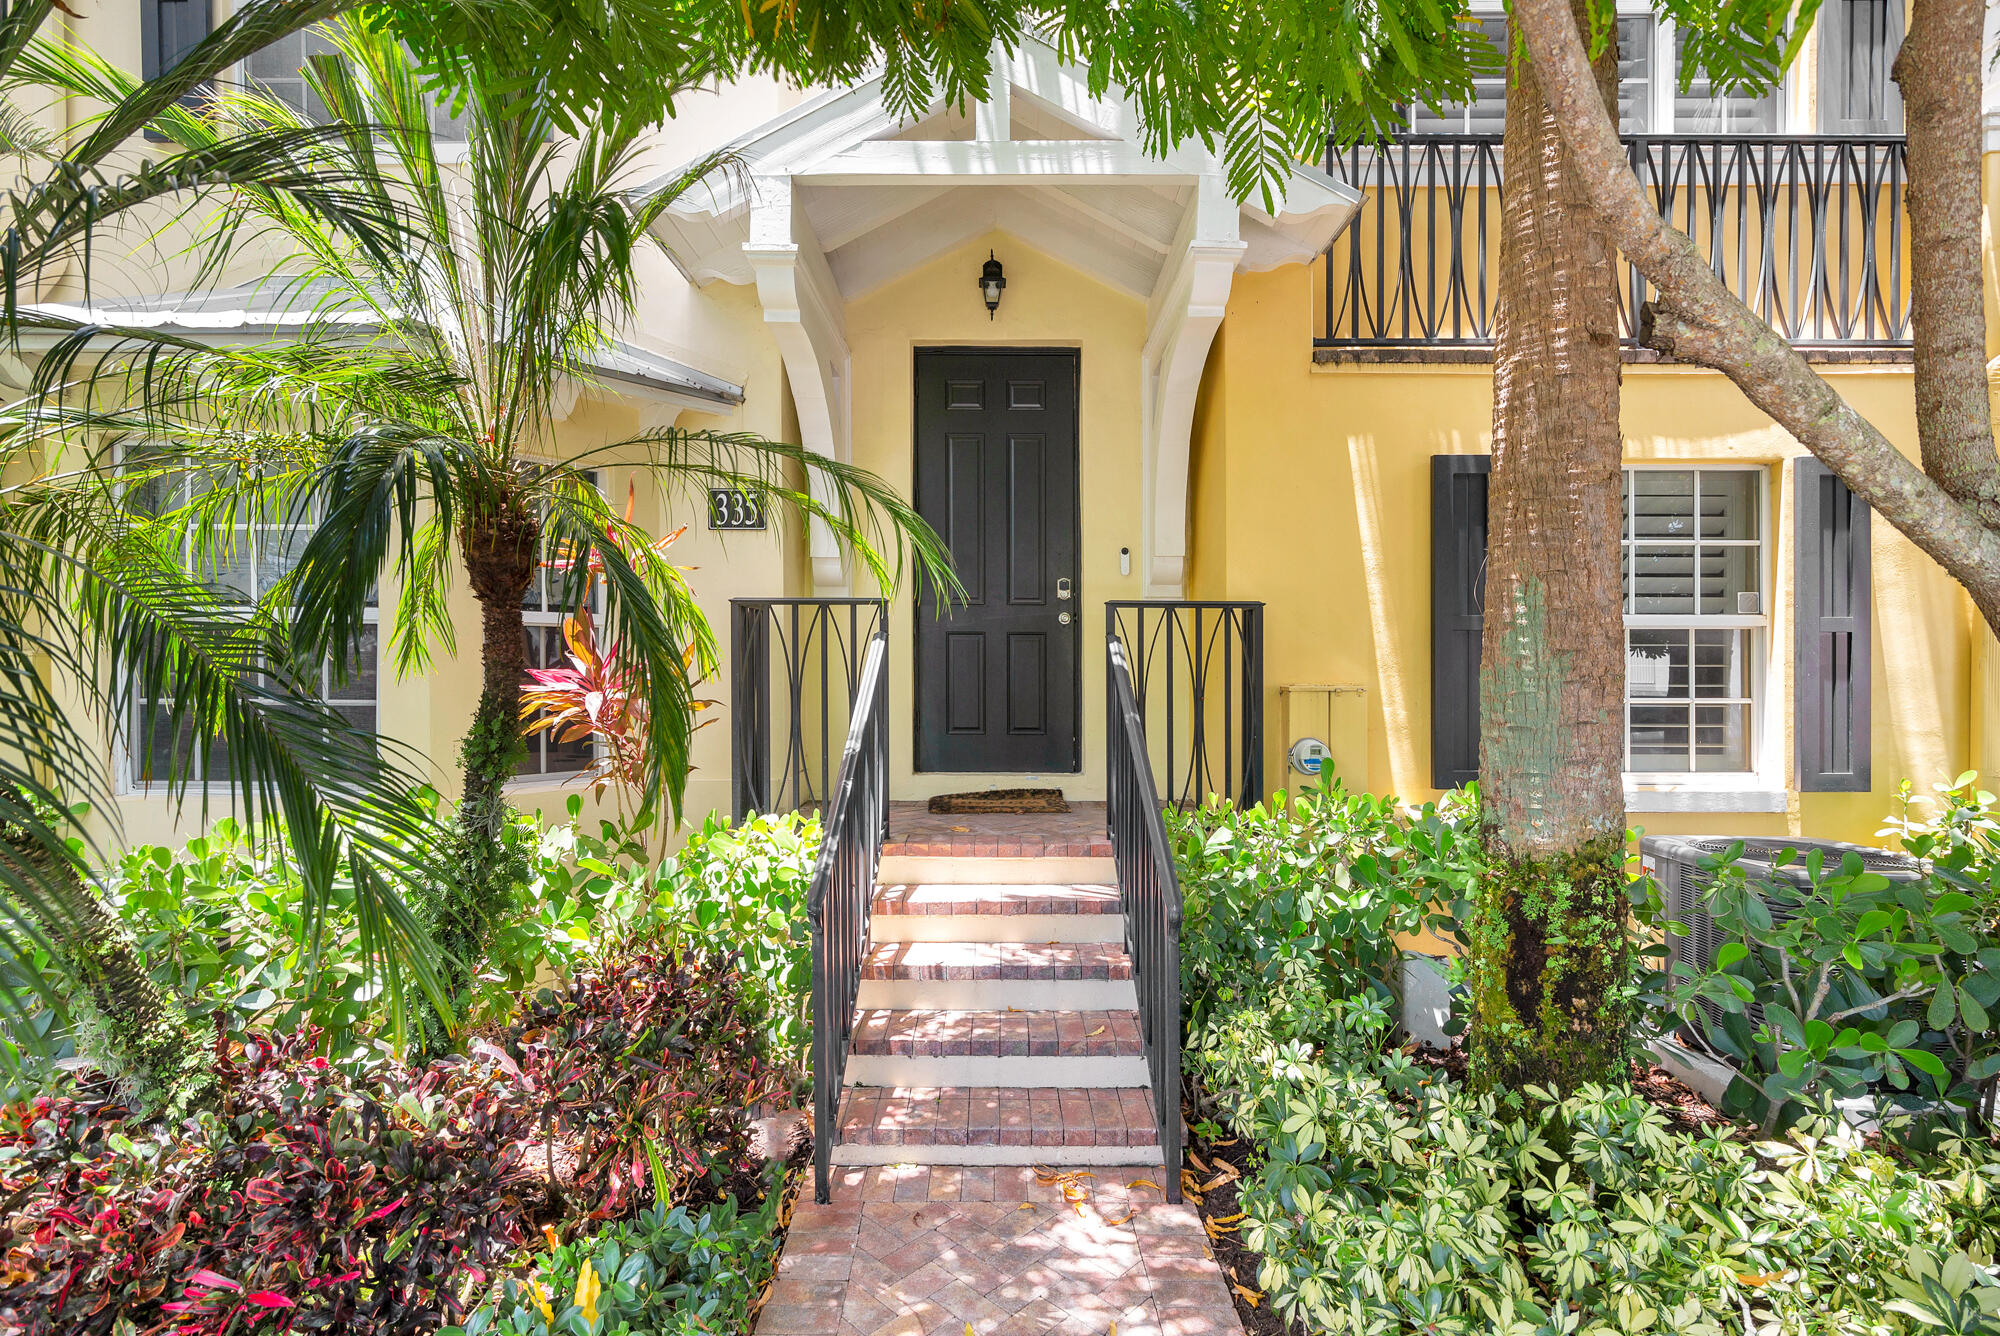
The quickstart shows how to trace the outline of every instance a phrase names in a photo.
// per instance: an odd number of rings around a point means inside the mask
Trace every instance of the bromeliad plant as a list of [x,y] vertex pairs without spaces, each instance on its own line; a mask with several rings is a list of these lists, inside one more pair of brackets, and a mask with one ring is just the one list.
[[[565,551],[543,565],[565,571],[581,566],[587,574],[582,603],[563,625],[567,666],[528,670],[519,707],[526,737],[545,731],[559,744],[592,743],[592,764],[575,778],[600,797],[607,786],[613,786],[621,819],[627,818],[627,794],[642,792],[646,781],[646,747],[652,734],[639,674],[623,663],[617,644],[601,644],[592,607],[606,561],[601,551],[593,550],[579,557]],[[686,533],[684,525],[632,552],[633,567],[642,573]],[[632,526],[637,491],[629,483],[623,527],[607,529],[606,541],[622,550]],[[697,646],[690,644],[683,652],[683,670],[695,685]],[[715,707],[716,701],[690,698],[687,706],[695,714]],[[690,733],[712,721],[693,724]]]

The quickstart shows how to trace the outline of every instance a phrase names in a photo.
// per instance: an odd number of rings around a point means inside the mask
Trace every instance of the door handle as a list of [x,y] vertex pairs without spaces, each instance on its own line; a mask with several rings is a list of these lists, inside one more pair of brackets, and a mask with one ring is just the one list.
[[1068,577],[1058,578],[1056,585],[1056,596],[1058,600],[1066,601],[1072,599],[1072,582]]

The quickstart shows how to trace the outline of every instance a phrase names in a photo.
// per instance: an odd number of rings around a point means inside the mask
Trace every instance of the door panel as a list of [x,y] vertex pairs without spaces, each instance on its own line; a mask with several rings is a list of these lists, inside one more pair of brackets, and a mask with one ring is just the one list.
[[[919,597],[916,629],[916,768],[924,772],[1074,772],[1080,768],[1078,664],[1082,623],[1078,588],[1077,357],[1073,351],[990,350],[919,351],[916,362],[916,489],[918,510],[945,541],[967,594],[942,617],[930,590]],[[1069,599],[1058,597],[1059,581],[1068,581]]]

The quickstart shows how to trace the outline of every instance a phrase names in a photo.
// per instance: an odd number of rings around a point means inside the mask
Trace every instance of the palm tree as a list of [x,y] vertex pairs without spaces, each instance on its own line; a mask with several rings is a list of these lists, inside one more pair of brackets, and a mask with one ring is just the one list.
[[[223,214],[223,229],[258,227],[292,242],[286,280],[313,297],[276,392],[271,358],[188,349],[170,375],[154,366],[130,387],[152,427],[203,459],[303,450],[315,456],[308,476],[263,478],[317,516],[285,596],[294,653],[335,658],[358,635],[377,574],[393,564],[400,587],[387,645],[399,673],[423,671],[434,649],[453,645],[446,591],[461,574],[480,605],[481,694],[462,744],[455,875],[431,915],[454,981],[462,982],[508,889],[504,789],[522,751],[519,714],[527,670],[520,610],[540,567],[553,561],[563,603],[580,607],[593,574],[602,582],[601,623],[618,650],[647,731],[639,806],[678,817],[688,771],[695,684],[716,667],[714,634],[679,569],[654,554],[648,534],[610,508],[588,474],[603,465],[646,470],[676,491],[721,485],[763,493],[781,514],[828,523],[888,590],[909,552],[923,577],[955,584],[939,542],[909,505],[874,476],[799,448],[745,434],[659,429],[563,458],[551,404],[572,385],[591,382],[591,357],[634,309],[635,261],[674,188],[637,202],[626,192],[638,129],[613,116],[569,139],[534,98],[474,81],[463,100],[464,168],[442,166],[421,72],[395,40],[343,19],[325,26],[337,52],[311,59],[306,78],[341,134],[314,137],[303,113],[254,91],[224,95],[208,119],[170,113],[158,123],[190,152],[247,132],[296,135],[299,172],[335,181],[406,222],[389,248],[301,193],[245,188]],[[49,56],[51,73],[90,96],[118,95],[130,80],[86,55]],[[717,156],[690,167],[682,189],[727,163]]]
[[[42,1046],[36,1011],[67,1012],[94,1062],[119,1079],[136,1105],[157,1106],[184,1096],[201,1065],[195,1039],[174,1001],[152,982],[130,938],[96,895],[88,870],[103,852],[84,839],[76,808],[89,803],[115,819],[111,778],[90,724],[121,730],[141,700],[172,700],[181,743],[157,777],[178,802],[194,774],[183,759],[223,746],[231,754],[239,808],[253,831],[285,830],[302,871],[316,940],[339,881],[351,888],[361,950],[385,981],[391,1012],[400,1018],[408,979],[437,1007],[445,1004],[426,931],[392,887],[436,876],[433,843],[408,757],[358,734],[318,697],[318,673],[300,673],[279,624],[248,609],[185,562],[174,519],[136,514],[126,499],[146,478],[113,469],[109,452],[73,440],[69,412],[47,382],[0,411],[0,733],[0,1019],[30,1051]],[[0,101],[0,146],[21,166],[0,201],[4,328],[13,352],[23,331],[74,335],[74,328],[26,314],[24,292],[55,265],[81,266],[87,282],[92,234],[136,209],[187,201],[205,188],[249,184],[286,193],[335,218],[362,246],[388,246],[398,220],[336,181],[299,174],[301,145],[326,138],[325,128],[268,128],[119,168],[112,157],[135,133],[256,49],[351,6],[355,0],[272,0],[240,9],[165,76],[128,85],[66,144],[39,132],[13,101]],[[40,76],[39,31],[60,6],[55,0],[28,0],[0,11],[0,85],[13,94]]]

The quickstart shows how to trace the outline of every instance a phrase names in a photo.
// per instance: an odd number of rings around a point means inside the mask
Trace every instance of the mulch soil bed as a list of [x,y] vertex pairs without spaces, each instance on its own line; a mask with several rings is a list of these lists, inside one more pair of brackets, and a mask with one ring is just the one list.
[[[1189,1130],[1182,1172],[1183,1193],[1205,1222],[1213,1255],[1230,1286],[1237,1313],[1248,1336],[1307,1336],[1303,1323],[1286,1324],[1271,1308],[1256,1283],[1262,1257],[1243,1243],[1240,1236],[1240,1181],[1249,1177],[1254,1170],[1252,1145],[1242,1138],[1209,1140],[1194,1130],[1204,1120],[1198,1110],[1206,1106],[1205,1093],[1189,1081],[1185,1118]],[[1635,1063],[1631,1080],[1636,1093],[1663,1112],[1676,1132],[1695,1135],[1735,1125],[1688,1087],[1656,1065]],[[1409,1050],[1417,1062],[1432,1066],[1461,1081],[1466,1074],[1466,1057],[1461,1047],[1443,1051],[1415,1045]]]

